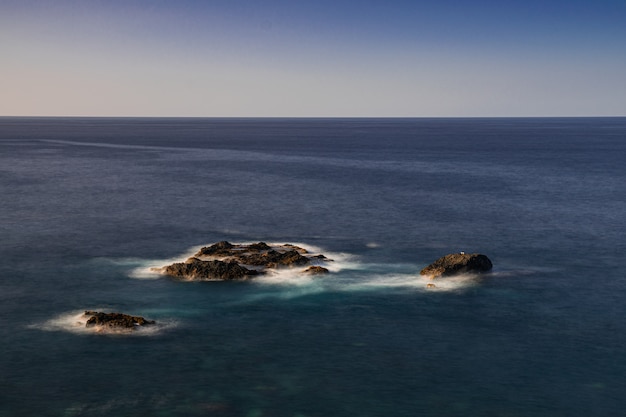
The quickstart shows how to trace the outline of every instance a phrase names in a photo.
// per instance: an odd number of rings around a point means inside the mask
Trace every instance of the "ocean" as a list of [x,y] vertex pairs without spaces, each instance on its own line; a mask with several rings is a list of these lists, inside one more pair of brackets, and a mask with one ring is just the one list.
[[[267,417],[420,416],[577,417],[626,415],[626,277],[623,269],[626,250],[626,118],[362,119],[2,118],[0,125],[0,416],[204,416]],[[186,258],[200,247],[224,240],[234,243],[294,243],[329,256],[330,274],[319,277],[302,276],[296,268],[242,282],[178,282],[150,270]],[[495,265],[490,274],[437,279],[433,289],[418,271],[442,255],[463,251],[485,253]],[[157,325],[127,334],[94,333],[78,323],[84,310],[128,313],[157,321]]]

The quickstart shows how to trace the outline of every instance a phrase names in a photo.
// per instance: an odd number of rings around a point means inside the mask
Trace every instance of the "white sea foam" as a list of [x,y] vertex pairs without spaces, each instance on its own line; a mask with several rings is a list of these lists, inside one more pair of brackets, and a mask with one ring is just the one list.
[[[322,254],[328,259],[324,260],[319,260],[313,259],[311,263],[313,265],[317,265],[325,267],[331,272],[338,272],[342,270],[349,269],[359,263],[357,256],[343,252],[330,252],[320,247],[303,243],[292,243],[292,244],[308,251],[311,256]],[[281,245],[276,243],[272,243],[269,245]]]
[[468,274],[463,274],[450,277],[431,279],[418,273],[404,274],[394,273],[392,274],[383,274],[368,278],[364,278],[359,281],[354,281],[344,287],[347,290],[368,290],[384,288],[405,288],[413,290],[440,292],[447,292],[460,291],[474,286],[479,283],[479,276]]
[[[171,320],[159,320],[155,325],[142,326],[138,326],[134,329],[114,329],[103,326],[98,326],[86,327],[86,323],[89,317],[84,315],[84,310],[63,313],[53,318],[40,323],[29,325],[29,328],[47,331],[55,331],[68,332],[76,334],[85,335],[93,334],[110,335],[147,336],[153,336],[178,325],[177,321]],[[100,308],[95,311],[102,311]]]
[[[289,298],[294,298],[327,291],[336,286],[337,274],[344,270],[356,268],[359,264],[357,258],[353,255],[341,252],[329,252],[320,247],[298,242],[290,244],[306,250],[309,256],[323,254],[327,259],[319,259],[313,258],[310,265],[272,269],[267,269],[265,274],[255,277],[254,284],[258,285],[284,288],[279,292],[264,293],[262,289],[258,294],[247,298],[248,300],[268,297]],[[322,266],[329,270],[330,274],[315,275],[304,273],[308,266]],[[272,242],[267,244],[273,247],[285,244]],[[249,244],[255,242],[245,242],[242,244]]]
[[141,279],[156,279],[164,277],[160,270],[165,266],[184,261],[198,252],[204,245],[199,245],[191,248],[181,255],[175,257],[162,259],[153,259],[125,258],[114,261],[119,264],[133,266],[128,275],[132,278]]
[[[310,265],[298,267],[289,267],[266,270],[266,274],[260,276],[254,279],[255,283],[271,285],[296,286],[309,288],[303,293],[319,292],[323,290],[331,281],[335,279],[333,275],[343,270],[352,269],[359,265],[357,258],[353,255],[341,252],[329,252],[320,247],[298,242],[296,243],[288,243],[306,250],[309,256],[313,256],[321,254],[326,255],[326,260],[313,258]],[[330,274],[315,275],[303,273],[309,266],[322,266],[329,270]],[[273,243],[267,243],[271,246],[280,246],[285,244]],[[250,242],[245,244],[254,243]]]
[[356,271],[348,275],[304,276],[293,271],[281,271],[277,273],[254,279],[254,283],[263,285],[258,291],[237,300],[235,304],[245,303],[269,298],[288,299],[303,297],[326,292],[365,292],[394,291],[426,293],[445,293],[462,292],[479,284],[480,278],[475,275],[461,275],[432,280],[419,274],[401,273],[379,274],[364,273],[360,274]]
[[[256,277],[251,281],[256,285],[277,287],[284,287],[279,293],[274,290],[265,293],[262,289],[253,298],[275,297],[290,298],[328,291],[369,291],[387,288],[392,289],[406,288],[415,291],[447,292],[460,291],[477,285],[481,279],[477,275],[465,274],[431,280],[427,277],[419,275],[420,265],[410,264],[379,264],[362,262],[361,258],[355,255],[343,252],[328,252],[321,247],[299,242],[288,242],[290,244],[306,250],[308,256],[323,254],[327,259],[312,259],[311,265],[318,265],[328,269],[331,274],[313,275],[303,273],[308,266],[267,269],[265,274]],[[182,255],[168,259],[139,260],[129,258],[118,262],[136,266],[129,271],[132,278],[145,279],[155,279],[163,276],[159,269],[172,263],[184,261],[199,251],[204,245],[191,247]],[[267,242],[271,247],[281,247],[287,243]],[[236,244],[249,245],[258,241],[244,241]],[[378,247],[372,241],[368,247]]]

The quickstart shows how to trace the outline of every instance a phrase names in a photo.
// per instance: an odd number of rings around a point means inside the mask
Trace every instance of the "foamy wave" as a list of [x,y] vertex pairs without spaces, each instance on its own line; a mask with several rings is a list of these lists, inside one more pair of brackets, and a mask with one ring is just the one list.
[[[111,261],[119,265],[128,265],[130,268],[128,274],[131,278],[140,279],[155,279],[162,278],[161,268],[174,263],[183,262],[194,255],[203,247],[208,245],[199,245],[191,248],[180,255],[172,258],[164,259],[152,259],[148,260],[135,258],[125,258]],[[323,266],[331,272],[335,273],[345,269],[352,269],[358,267],[358,263],[357,258],[353,255],[341,252],[329,252],[320,247],[296,242],[290,244],[306,250],[310,255],[323,254],[328,260],[322,260],[312,259],[310,265],[316,265]],[[301,268],[292,267],[294,268],[279,268],[275,270],[267,270],[267,274],[254,280],[272,284],[282,283],[283,284],[299,284],[298,280],[306,283],[308,275],[300,273],[307,267]],[[273,247],[277,247],[285,245],[285,243],[268,242],[267,244]],[[248,242],[242,242],[236,244],[246,245],[257,243],[257,241],[252,241]]]
[[344,271],[328,282],[333,284],[329,288],[340,291],[370,291],[382,289],[397,289],[404,288],[414,290],[445,291],[457,291],[477,285],[481,279],[481,275],[469,274],[463,274],[450,277],[431,279],[418,273],[424,266],[410,263],[396,263],[392,264],[359,262],[357,258],[343,263]]
[[177,321],[171,320],[159,320],[156,324],[147,326],[139,326],[134,329],[115,329],[103,326],[98,326],[86,327],[86,323],[89,317],[84,314],[85,310],[64,313],[41,323],[29,325],[28,328],[46,331],[57,331],[66,332],[83,335],[95,334],[108,335],[147,336],[153,336],[178,325]]
[[[330,252],[321,247],[299,242],[290,242],[289,244],[305,249],[310,257],[322,253],[327,259],[312,259],[310,265],[319,265],[329,270],[330,274],[312,275],[304,273],[308,266],[267,269],[265,274],[257,276],[250,282],[256,285],[281,288],[281,294],[271,289],[266,295],[261,288],[254,298],[268,296],[289,298],[327,291],[368,291],[388,288],[393,289],[405,288],[417,291],[448,292],[459,291],[475,286],[480,282],[480,276],[469,274],[433,279],[419,275],[421,265],[409,263],[391,264],[363,262],[359,256],[343,252]],[[184,261],[199,251],[205,244],[188,249],[184,254],[174,258],[157,260],[127,260],[127,262],[141,265],[131,269],[129,274],[132,278],[145,279],[153,279],[163,277],[159,269],[172,263]],[[280,247],[286,243],[266,242],[273,247]],[[257,243],[257,241],[236,243],[243,245]],[[377,247],[377,243],[371,242],[367,247]]]
[[[306,250],[309,255],[323,254],[328,259],[322,260],[312,259],[309,265],[298,267],[287,267],[272,269],[267,269],[265,274],[259,276],[254,278],[253,282],[257,284],[268,285],[298,287],[303,287],[297,292],[302,295],[320,292],[331,287],[333,282],[337,280],[336,274],[344,270],[354,269],[359,267],[358,258],[354,255],[342,252],[329,252],[320,247],[298,242],[291,244]],[[322,266],[329,270],[330,274],[313,275],[303,272],[310,266]],[[272,242],[267,244],[271,246],[280,246],[284,244]],[[254,242],[244,242],[246,245]],[[293,288],[288,290],[292,292]]]
[[290,299],[331,292],[354,292],[400,291],[406,293],[443,293],[462,292],[479,284],[480,278],[475,275],[462,275],[437,279],[433,280],[415,273],[365,274],[360,273],[343,275],[302,276],[290,271],[281,271],[281,272],[255,279],[252,285],[261,285],[258,292],[249,294],[235,302],[237,304],[260,300],[268,298]]
[[436,291],[458,291],[475,286],[478,282],[477,276],[473,275],[459,275],[452,277],[433,279],[417,274],[411,274],[409,275],[393,275],[380,277],[371,281],[366,284],[376,287],[397,288],[403,287],[421,290]]
[[254,282],[259,284],[280,285],[310,285],[316,281],[323,279],[326,275],[313,275],[304,273],[305,268],[301,268],[269,270],[264,274],[254,278]]

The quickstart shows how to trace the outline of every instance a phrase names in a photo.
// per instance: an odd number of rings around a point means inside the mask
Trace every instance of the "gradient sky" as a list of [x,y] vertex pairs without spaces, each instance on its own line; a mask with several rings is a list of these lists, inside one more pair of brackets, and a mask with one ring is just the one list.
[[405,116],[626,116],[626,0],[425,1],[267,0],[244,1],[72,0],[0,0],[0,115],[81,116]]

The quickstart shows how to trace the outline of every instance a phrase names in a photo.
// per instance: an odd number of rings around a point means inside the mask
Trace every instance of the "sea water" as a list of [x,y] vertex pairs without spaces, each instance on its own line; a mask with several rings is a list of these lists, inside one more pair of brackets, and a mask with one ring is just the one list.
[[[174,119],[0,118],[0,416],[240,416],[244,417],[411,416],[617,416],[626,413],[626,286],[623,260],[626,249],[626,118],[456,119]],[[315,278],[290,270],[244,282],[176,282],[150,270],[183,259],[202,246],[220,241],[294,243],[329,256],[330,275]],[[485,253],[495,264],[491,274],[436,280],[432,289],[418,271],[440,256],[459,251]],[[117,311],[157,320],[157,326],[130,333],[96,333],[84,328],[83,310]]]

